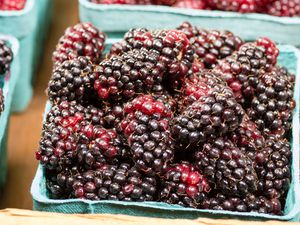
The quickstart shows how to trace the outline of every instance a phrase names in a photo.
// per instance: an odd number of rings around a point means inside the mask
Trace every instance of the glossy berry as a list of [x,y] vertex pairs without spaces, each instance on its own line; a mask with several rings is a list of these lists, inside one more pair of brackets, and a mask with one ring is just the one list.
[[182,82],[182,86],[180,90],[176,90],[179,92],[179,98],[181,106],[181,108],[184,108],[188,106],[205,96],[209,95],[211,91],[215,88],[216,85],[221,85],[226,86],[226,83],[219,77],[212,73],[208,73],[208,72],[204,70],[205,71],[198,72],[186,77]]
[[115,55],[108,59],[102,61],[97,68],[97,76],[93,88],[97,93],[99,98],[107,102],[120,101],[131,99],[135,97],[138,94],[149,92],[158,92],[162,91],[160,85],[163,79],[163,73],[165,72],[165,68],[163,64],[159,62],[159,55],[151,52],[145,49],[135,49],[120,55]]
[[279,138],[275,136],[269,136],[266,140],[266,145],[263,151],[256,152],[255,165],[255,169],[257,173],[259,179],[258,188],[260,194],[270,198],[280,198],[282,201],[285,198],[291,181],[291,158],[292,154],[291,150],[291,146],[288,140]]
[[162,178],[162,188],[159,194],[160,201],[166,202],[172,204],[178,204],[185,207],[189,207],[196,208],[204,201],[206,197],[208,192],[210,191],[210,187],[204,176],[192,165],[186,162],[181,162],[181,163],[173,165],[167,168],[165,173]]
[[5,41],[1,40],[0,41],[0,75],[4,74],[9,71],[11,62],[12,62],[13,58],[13,53],[11,49],[6,43]]
[[76,163],[80,164],[86,168],[96,168],[106,163],[115,163],[118,157],[124,149],[120,139],[115,130],[103,128],[101,124],[102,122],[101,118],[103,114],[101,110],[92,106],[84,107],[74,102],[67,102],[65,101],[53,106],[47,115],[46,120],[43,126],[43,129],[39,147],[36,153],[36,158],[49,169],[52,170],[60,171]]
[[224,84],[216,84],[213,88],[205,87],[199,89],[196,93],[200,93],[200,96],[197,101],[187,107],[177,116],[172,121],[171,130],[173,137],[178,144],[184,148],[197,145],[220,136],[224,135],[229,132],[237,129],[242,120],[245,113],[241,105],[237,103],[231,90]]
[[238,102],[244,106],[249,103],[253,96],[255,91],[255,87],[258,82],[258,76],[262,73],[271,71],[277,62],[277,58],[279,51],[274,43],[270,40],[266,38],[260,38],[255,42],[251,43],[247,43],[241,46],[237,52],[230,56],[224,59],[219,61],[218,64],[214,70],[214,72],[220,76],[226,81],[228,85],[233,91]]
[[92,100],[96,95],[93,90],[94,82],[97,74],[94,71],[94,66],[87,57],[79,57],[79,58],[71,60],[64,61],[61,65],[53,70],[52,75],[49,81],[47,90],[50,101],[54,103],[64,101],[71,101],[76,100],[78,103],[85,104]]
[[54,64],[54,67],[58,66],[64,62],[64,61],[69,60],[75,59],[80,56],[85,56],[89,58],[89,60],[95,63],[99,61],[101,57],[104,47],[105,37],[104,33],[100,31],[96,28],[90,23],[80,23],[66,29],[64,35],[59,39],[59,43],[57,44],[56,49],[53,53],[52,60]]
[[258,181],[257,176],[253,167],[251,159],[247,157],[245,153],[229,140],[228,141],[225,137],[221,137],[206,143],[195,152],[196,166],[201,172],[209,181],[211,186],[218,192],[231,196],[242,197],[250,193],[254,193],[257,189],[257,185]]
[[140,97],[136,98],[132,101],[127,103],[124,108],[126,117],[122,121],[120,125],[123,133],[125,135],[128,144],[132,153],[132,157],[138,169],[148,174],[161,173],[164,168],[166,168],[173,159],[174,155],[174,144],[170,132],[170,120],[172,117],[172,112],[169,107],[159,100],[155,100],[152,96],[147,95],[143,95]]
[[234,51],[238,50],[241,45],[243,44],[243,40],[229,31],[205,30],[192,25],[188,22],[183,22],[177,29],[181,31],[186,35],[193,47],[198,60],[204,64],[206,68],[212,68],[216,65],[217,61],[231,55]]
[[171,81],[185,77],[191,67],[194,60],[194,52],[186,36],[183,32],[176,30],[170,30],[154,31],[152,32],[144,28],[136,28],[134,29],[130,29],[124,36],[124,40],[120,42],[113,45],[110,52],[110,55],[120,54],[120,53],[128,51],[132,49],[139,49],[144,48],[159,55],[159,62],[163,64],[167,68],[166,73],[166,81],[172,80]]
[[275,134],[275,135],[284,136],[289,133],[291,128],[292,118],[293,109],[295,108],[295,102],[293,98],[294,80],[294,76],[288,73],[287,69],[278,67],[279,68],[274,68],[271,72],[262,74],[258,79],[258,83],[255,88],[254,96],[248,109],[247,108],[247,112],[251,120],[255,122],[260,130],[266,135]]

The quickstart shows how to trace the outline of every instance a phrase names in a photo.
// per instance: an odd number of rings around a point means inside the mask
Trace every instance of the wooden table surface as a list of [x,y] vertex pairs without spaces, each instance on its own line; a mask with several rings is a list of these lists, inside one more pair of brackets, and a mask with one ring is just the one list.
[[52,68],[51,57],[53,51],[59,38],[68,26],[73,25],[79,21],[78,12],[78,0],[54,0],[54,13],[51,26],[48,35],[45,46],[43,58],[42,58],[37,75],[37,79],[34,86],[34,96],[27,110],[21,113],[12,115],[11,117],[9,131],[8,154],[8,173],[7,182],[3,192],[0,198],[0,208],[11,208],[32,209],[32,202],[29,190],[37,167],[37,162],[34,157],[34,153],[38,146],[42,125],[42,116],[47,98],[45,92]]

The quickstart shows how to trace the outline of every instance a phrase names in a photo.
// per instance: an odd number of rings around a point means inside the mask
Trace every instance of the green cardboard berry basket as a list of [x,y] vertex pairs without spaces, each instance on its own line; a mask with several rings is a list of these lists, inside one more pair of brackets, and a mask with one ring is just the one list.
[[20,43],[20,67],[21,74],[18,79],[13,99],[12,108],[12,112],[20,112],[26,109],[31,99],[33,90],[32,89],[33,76],[39,61],[45,37],[48,28],[50,15],[52,8],[48,6],[51,4],[51,0],[27,0],[24,9],[19,11],[0,11],[0,33],[16,36]]
[[90,0],[79,0],[80,18],[81,22],[90,22],[100,29],[107,33],[111,37],[120,37],[123,33],[133,27],[146,27],[151,29],[164,28],[175,28],[184,21],[188,21],[195,25],[205,28],[216,29],[227,29],[247,40],[253,40],[260,36],[266,36],[279,43],[296,45],[300,47],[300,18],[277,17],[263,14],[244,14],[232,12],[213,11],[188,9],[178,8],[165,6],[147,5],[106,5],[91,3]]
[[4,102],[4,110],[0,116],[0,190],[5,183],[7,170],[7,161],[6,157],[7,149],[7,139],[9,120],[10,113],[14,90],[16,85],[19,73],[19,43],[17,39],[11,36],[4,35],[0,35],[0,39],[5,41],[9,44],[13,51],[14,57],[9,73],[5,75],[4,79],[1,82],[1,87],[3,88]]
[[[50,199],[47,193],[43,166],[39,165],[31,187],[31,193],[33,200],[33,206],[34,210],[42,211],[68,213],[102,213],[123,214],[139,216],[159,217],[166,218],[196,218],[200,217],[223,218],[236,218],[250,220],[267,220],[274,219],[288,221],[293,221],[297,220],[297,214],[300,213],[300,194],[299,171],[299,119],[300,97],[300,52],[294,47],[287,45],[280,47],[281,52],[278,61],[297,76],[294,94],[297,104],[293,117],[293,130],[291,139],[293,155],[292,166],[292,180],[290,190],[289,190],[283,216],[277,216],[265,214],[253,213],[242,213],[226,211],[212,210],[199,210],[190,208],[186,208],[176,205],[170,205],[165,203],[153,202],[127,202],[106,200],[100,201],[81,200],[77,199],[58,200]],[[45,111],[45,115],[50,110],[51,106],[48,101]],[[114,40],[109,39],[107,45],[109,46]]]

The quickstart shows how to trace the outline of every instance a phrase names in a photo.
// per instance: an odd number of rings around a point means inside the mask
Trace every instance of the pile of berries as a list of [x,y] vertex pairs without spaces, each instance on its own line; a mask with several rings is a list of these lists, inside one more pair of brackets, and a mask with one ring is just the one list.
[[124,35],[124,39],[113,45],[106,56],[103,52],[105,41],[105,35],[89,23],[79,24],[67,29],[53,54],[54,69],[48,87],[48,95],[52,106],[44,121],[42,135],[36,157],[44,167],[49,195],[55,199],[76,198],[94,200],[143,201],[157,201],[200,209],[228,210],[242,212],[257,212],[281,215],[291,180],[291,147],[288,139],[290,135],[293,111],[295,104],[293,93],[295,78],[284,68],[277,65],[279,51],[274,43],[267,38],[261,38],[253,42],[246,43],[236,35],[228,31],[204,30],[185,22],[176,29],[153,31],[143,28],[131,29]]
[[3,81],[5,76],[9,76],[11,62],[13,61],[13,53],[11,49],[6,42],[7,41],[1,40],[0,41],[0,82],[0,116],[4,109],[4,97],[2,88],[3,84]]
[[118,4],[141,5],[150,5],[148,4],[157,5],[162,5],[183,8],[187,8],[205,10],[213,10],[230,11],[244,13],[259,13],[282,17],[300,17],[300,0],[91,0],[91,2],[98,4]]
[[0,10],[2,10],[15,11],[24,9],[25,3],[26,5],[26,0],[0,0]]

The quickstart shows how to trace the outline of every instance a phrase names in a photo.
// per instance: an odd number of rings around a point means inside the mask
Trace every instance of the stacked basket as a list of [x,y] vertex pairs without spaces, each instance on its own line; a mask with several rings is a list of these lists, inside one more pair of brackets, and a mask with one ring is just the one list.
[[[0,11],[0,31],[1,33],[15,36],[20,41],[20,58],[22,58],[20,65],[22,73],[18,80],[13,100],[12,110],[15,112],[20,112],[26,109],[32,96],[32,89],[33,75],[36,71],[36,68],[40,59],[44,41],[48,27],[51,13],[51,1],[47,0],[36,1],[34,0],[27,0],[24,9],[17,11]],[[14,23],[14,27],[10,25]]]

